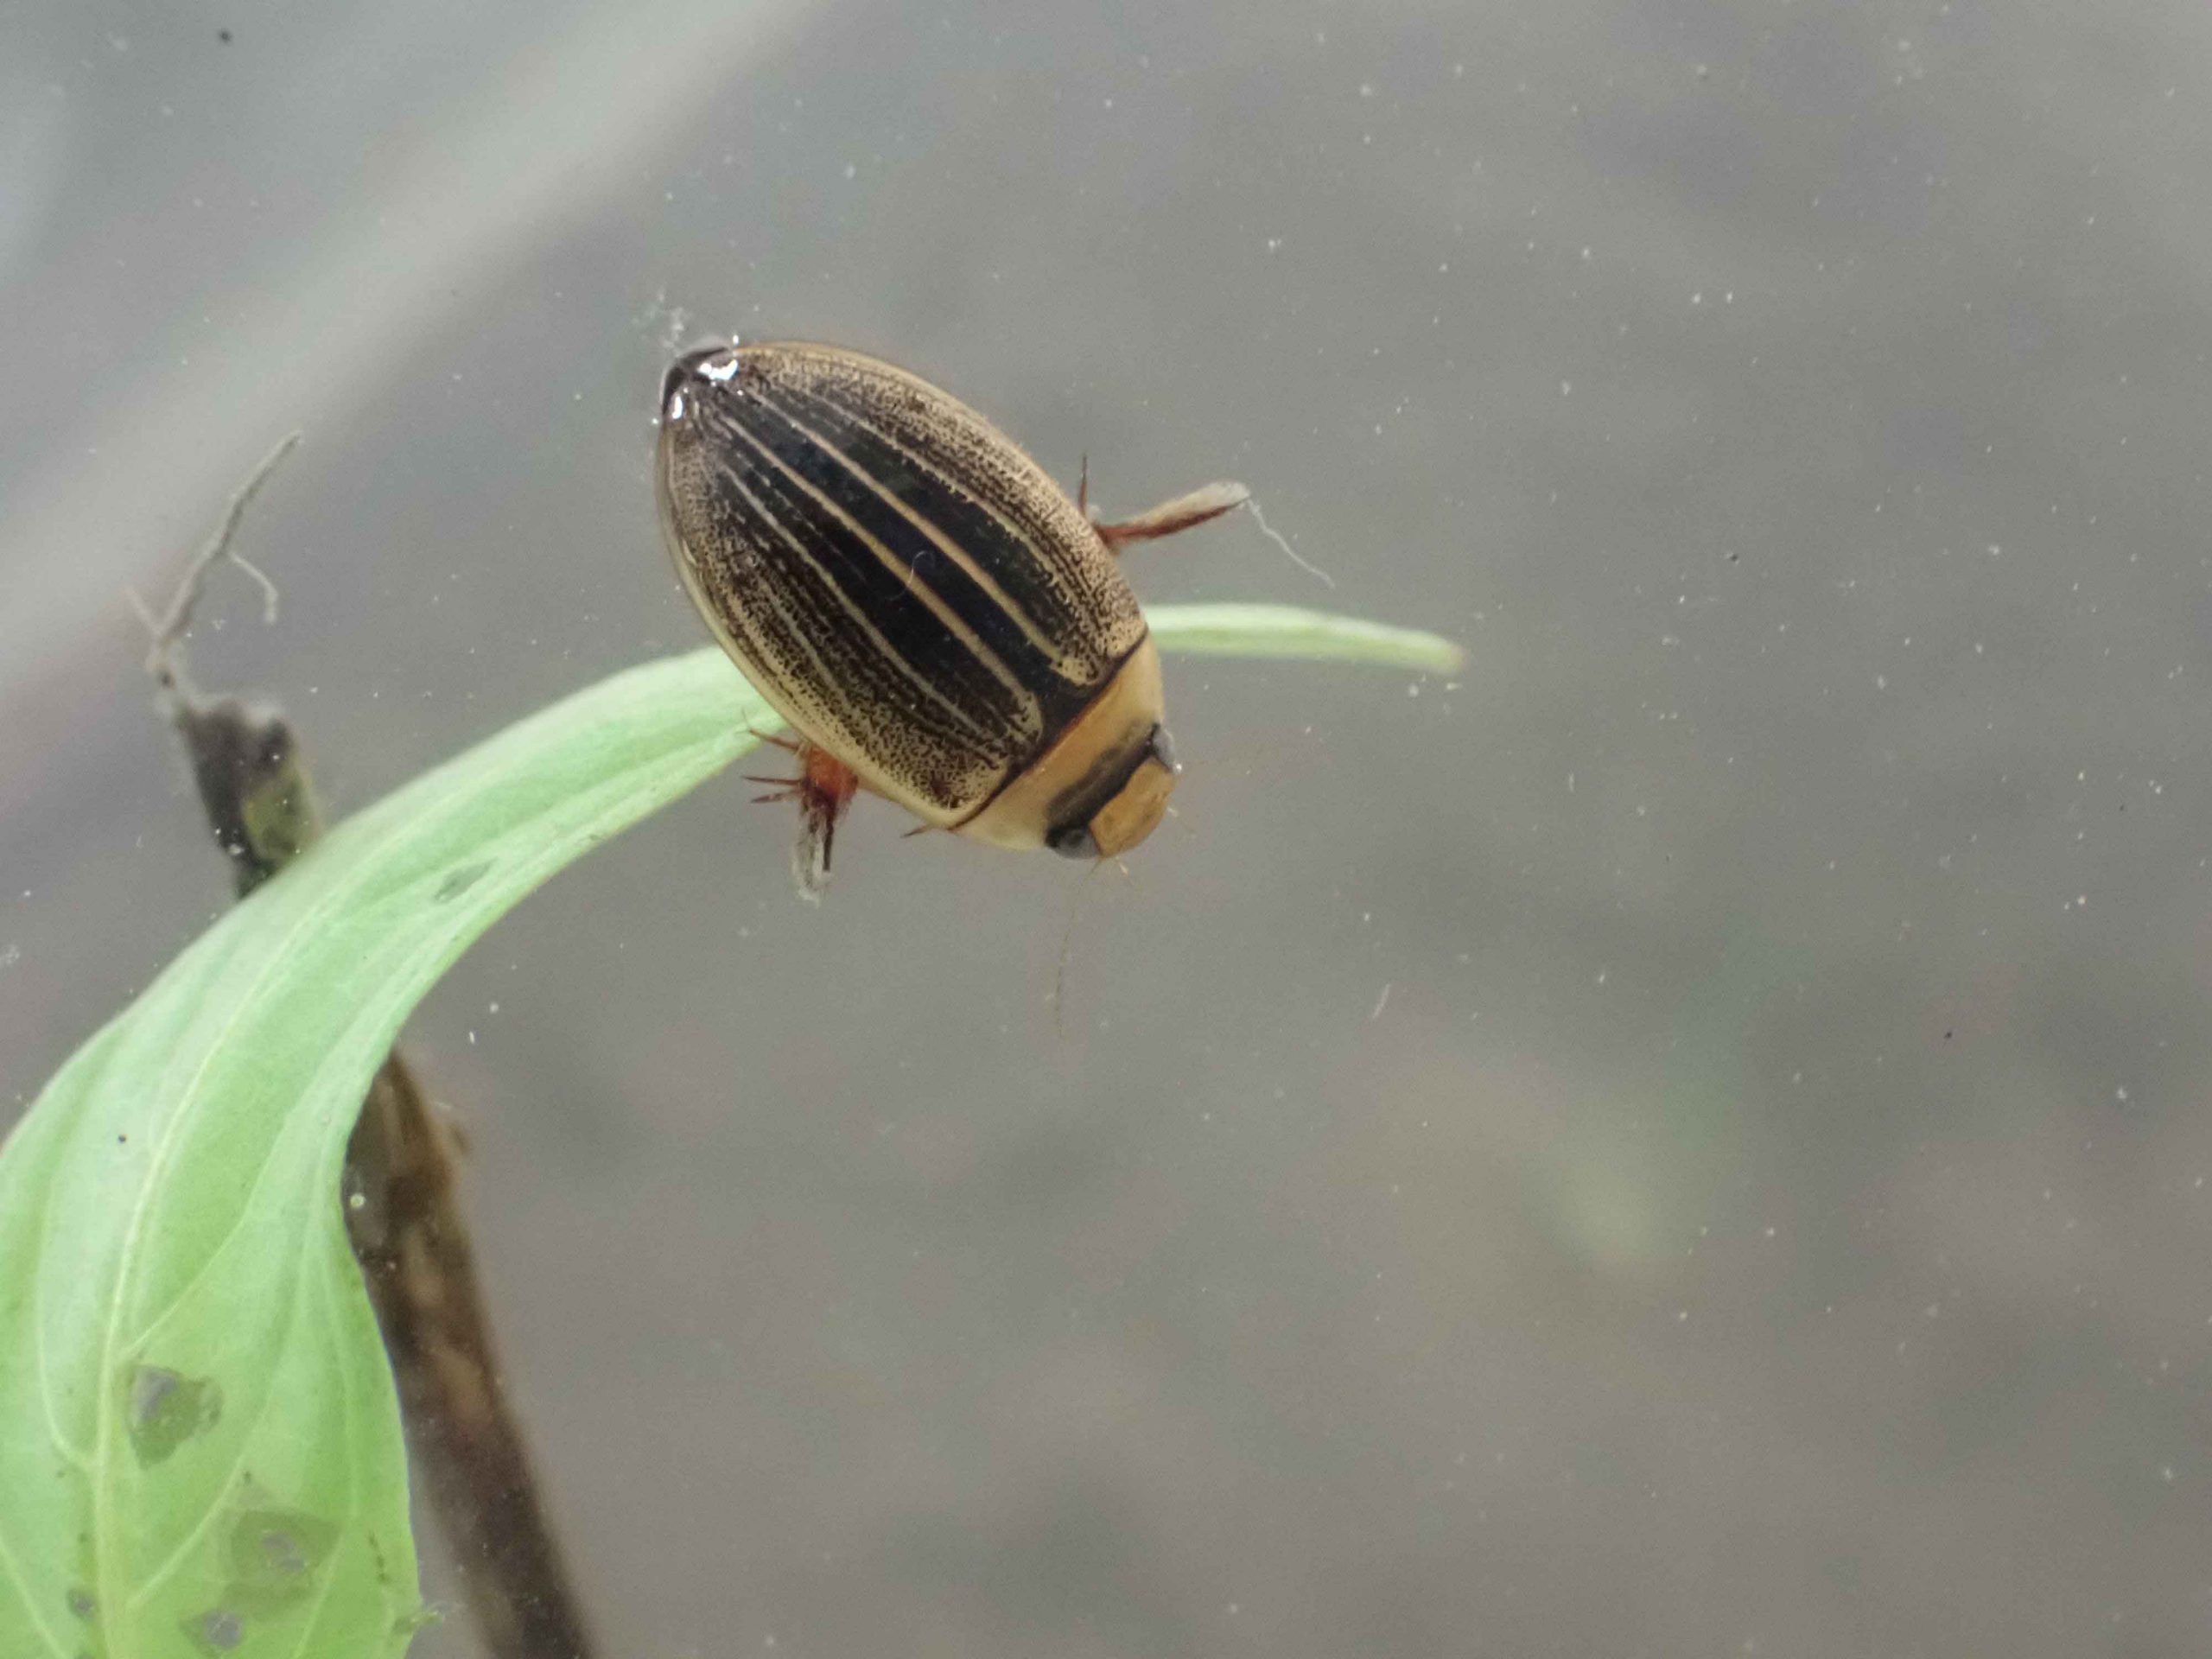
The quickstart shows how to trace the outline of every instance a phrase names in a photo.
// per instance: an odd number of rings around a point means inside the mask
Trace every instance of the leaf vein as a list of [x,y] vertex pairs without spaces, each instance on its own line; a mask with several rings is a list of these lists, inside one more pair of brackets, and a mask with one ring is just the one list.
[[4,1533],[0,1533],[0,1568],[4,1568],[6,1575],[24,1610],[32,1627],[38,1632],[50,1652],[59,1659],[67,1659],[67,1649],[41,1617],[31,1594],[29,1582],[18,1559],[8,1544]]
[[[338,1533],[341,1539],[346,1527],[359,1518],[361,1502],[361,1471],[354,1427],[356,1420],[351,1383],[344,1357],[343,1332],[338,1326],[328,1293],[332,1287],[327,1273],[316,1282],[326,1292],[320,1299],[325,1336],[332,1350],[333,1365],[344,1407],[339,1416],[349,1446],[346,1512]],[[293,1659],[299,1659],[306,1652],[308,1637],[315,1629],[336,1579],[338,1544],[334,1542],[330,1559],[322,1564],[320,1584],[300,1628],[300,1636],[293,1651]]]

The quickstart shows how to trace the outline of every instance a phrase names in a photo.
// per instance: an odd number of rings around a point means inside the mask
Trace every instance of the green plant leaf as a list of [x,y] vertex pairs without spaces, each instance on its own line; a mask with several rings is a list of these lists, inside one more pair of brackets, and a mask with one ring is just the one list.
[[[0,1151],[0,1654],[10,1659],[268,1654],[342,1659],[403,1651],[421,1615],[401,1434],[391,1377],[336,1203],[346,1142],[371,1077],[412,1007],[461,952],[515,902],[578,855],[689,790],[752,747],[777,720],[718,651],[707,650],[626,671],[524,720],[338,826],[315,849],[219,920],[55,1075]],[[1152,624],[1163,646],[1217,654],[1344,658],[1416,669],[1451,667],[1458,651],[1435,637],[1273,607],[1160,607]]]
[[1433,633],[1296,607],[1266,604],[1219,603],[1155,607],[1147,613],[1155,636],[1165,649],[1208,656],[1352,663],[1450,674],[1465,665],[1465,652],[1459,644]]

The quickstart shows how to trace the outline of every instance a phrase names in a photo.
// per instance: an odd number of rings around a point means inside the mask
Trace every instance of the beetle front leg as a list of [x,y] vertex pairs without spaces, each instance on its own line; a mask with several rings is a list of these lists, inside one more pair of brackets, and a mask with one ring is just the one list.
[[1160,538],[1199,525],[1249,502],[1250,492],[1241,483],[1224,480],[1208,484],[1126,519],[1103,522],[1094,509],[1086,507],[1086,514],[1105,543],[1117,553],[1128,543]]

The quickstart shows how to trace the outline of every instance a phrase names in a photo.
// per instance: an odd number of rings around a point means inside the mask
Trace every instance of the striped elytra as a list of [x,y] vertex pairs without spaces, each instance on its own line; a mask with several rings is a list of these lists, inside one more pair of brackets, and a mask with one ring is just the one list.
[[1198,524],[1243,501],[1242,486],[1217,484],[1121,524],[1097,523],[1010,439],[951,396],[890,365],[835,346],[784,343],[709,346],[680,357],[664,378],[656,477],[664,536],[683,582],[722,645],[796,734],[797,778],[772,780],[803,809],[798,871],[803,892],[820,887],[836,821],[856,788],[886,796],[931,825],[1007,847],[1050,846],[1075,856],[1109,856],[1143,840],[1161,817],[1176,772],[1163,722],[1160,667],[1142,614],[1116,561],[1120,545]]

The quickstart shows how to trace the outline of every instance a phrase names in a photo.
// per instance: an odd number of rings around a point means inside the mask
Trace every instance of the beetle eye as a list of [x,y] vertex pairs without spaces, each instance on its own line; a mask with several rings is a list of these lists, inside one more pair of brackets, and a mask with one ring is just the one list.
[[1179,773],[1180,768],[1176,760],[1171,738],[1164,724],[1154,722],[1147,741],[1147,748],[1150,754],[1172,772]]
[[1049,831],[1045,839],[1045,844],[1052,850],[1071,859],[1095,859],[1099,856],[1098,847],[1087,823],[1075,823]]

